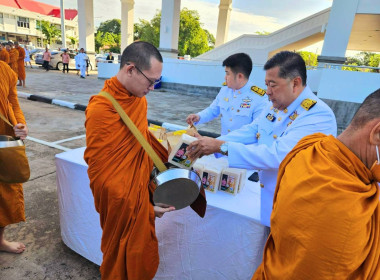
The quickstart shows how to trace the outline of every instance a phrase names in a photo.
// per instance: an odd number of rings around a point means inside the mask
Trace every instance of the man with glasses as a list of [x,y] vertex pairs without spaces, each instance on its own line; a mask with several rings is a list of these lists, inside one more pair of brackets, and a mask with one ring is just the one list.
[[206,137],[202,137],[190,144],[187,150],[189,158],[195,158],[214,153],[228,155],[229,167],[260,170],[259,175],[261,190],[261,202],[260,207],[261,221],[263,225],[270,226],[270,217],[272,210],[273,200],[279,164],[303,136],[319,132],[329,135],[336,136],[337,128],[335,117],[331,109],[313,93],[306,83],[307,76],[305,62],[299,54],[287,51],[277,53],[263,65],[266,72],[265,82],[267,86],[267,92],[270,102],[255,121],[217,139]]
[[[90,186],[94,196],[95,206],[100,215],[100,222],[103,232],[101,247],[103,254],[103,261],[100,269],[103,279],[152,279],[157,271],[159,259],[157,239],[155,235],[154,221],[155,217],[160,217],[165,213],[175,209],[172,207],[164,208],[153,206],[150,200],[153,191],[149,183],[149,177],[153,168],[152,161],[117,113],[110,101],[101,95],[96,95],[91,98],[86,111],[86,136],[87,146],[84,157],[88,165],[88,173],[90,181]],[[162,56],[154,46],[148,43],[140,41],[130,44],[122,53],[120,69],[117,75],[106,81],[103,90],[107,92],[114,97],[163,161],[167,161],[167,151],[148,130],[146,95],[154,88],[155,81],[160,78],[162,70]]]

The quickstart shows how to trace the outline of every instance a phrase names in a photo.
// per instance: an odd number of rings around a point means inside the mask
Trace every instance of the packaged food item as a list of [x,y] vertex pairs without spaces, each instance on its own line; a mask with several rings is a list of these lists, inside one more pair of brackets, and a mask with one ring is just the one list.
[[218,191],[218,189],[220,178],[220,172],[222,171],[211,167],[204,167],[203,172],[201,178],[202,185],[206,191],[214,192],[214,193]]
[[[191,142],[192,142],[198,139],[194,137],[192,137],[186,134],[182,134],[181,139],[173,149],[169,156],[169,162],[181,168],[183,168],[190,169],[195,161],[190,160],[186,155],[185,156],[187,148]],[[170,141],[169,144],[171,145]]]
[[233,168],[226,168],[222,170],[220,180],[220,188],[219,186],[220,191],[223,191],[230,194],[236,195],[238,191],[240,181],[241,173],[240,171]]
[[246,180],[246,174],[247,170],[246,169],[232,168],[230,168],[239,172],[240,172],[239,184],[238,189],[238,193],[243,189],[244,189],[245,184]]
[[198,160],[193,164],[192,168],[195,173],[197,173],[200,178],[203,178],[201,177],[203,172],[204,166],[203,164],[198,162],[200,160]]

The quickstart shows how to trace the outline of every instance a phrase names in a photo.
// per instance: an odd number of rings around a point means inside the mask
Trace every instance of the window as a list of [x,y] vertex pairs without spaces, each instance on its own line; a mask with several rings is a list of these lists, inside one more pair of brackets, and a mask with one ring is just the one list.
[[3,13],[0,13],[0,24],[3,24],[4,23],[3,18]]
[[18,17],[18,19],[17,23],[18,27],[27,28],[29,28],[29,18],[22,17]]

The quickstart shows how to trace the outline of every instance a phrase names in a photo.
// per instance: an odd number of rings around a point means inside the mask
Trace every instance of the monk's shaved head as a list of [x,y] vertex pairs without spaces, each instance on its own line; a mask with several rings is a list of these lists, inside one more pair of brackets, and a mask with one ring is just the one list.
[[363,102],[355,114],[352,120],[350,125],[355,129],[358,129],[363,126],[370,121],[375,119],[380,118],[380,87],[379,89],[369,95]]
[[138,41],[131,44],[123,51],[121,59],[120,70],[128,63],[133,62],[136,66],[142,70],[147,70],[151,68],[151,58],[153,57],[162,63],[163,61],[162,57],[160,53],[155,46],[147,42],[142,41]]

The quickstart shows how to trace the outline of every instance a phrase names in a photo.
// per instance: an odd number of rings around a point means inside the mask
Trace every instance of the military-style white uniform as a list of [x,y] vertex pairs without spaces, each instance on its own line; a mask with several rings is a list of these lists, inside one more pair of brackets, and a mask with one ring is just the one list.
[[259,117],[250,124],[228,134],[217,138],[228,142],[228,161],[230,167],[260,170],[261,202],[261,223],[270,227],[270,219],[273,203],[273,199],[279,166],[282,161],[302,137],[318,132],[329,134],[336,136],[337,130],[336,120],[334,114],[330,108],[311,91],[307,86],[293,103],[282,111],[275,109],[270,102],[269,106],[264,109]]
[[261,112],[269,103],[265,90],[247,83],[245,86],[238,90],[234,90],[224,85],[210,106],[198,113],[200,117],[199,122],[194,123],[195,125],[208,122],[217,117],[221,114],[221,135],[224,135],[245,125],[250,123],[259,116]]

